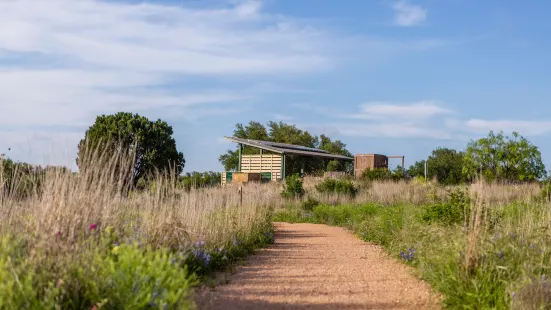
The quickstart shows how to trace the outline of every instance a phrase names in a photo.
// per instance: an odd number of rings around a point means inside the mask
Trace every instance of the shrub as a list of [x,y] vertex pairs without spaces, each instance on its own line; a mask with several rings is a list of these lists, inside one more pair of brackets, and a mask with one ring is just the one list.
[[455,190],[449,193],[447,201],[433,204],[426,207],[422,216],[423,221],[430,223],[437,222],[444,225],[450,225],[460,223],[467,219],[468,217],[470,206],[470,198],[467,192],[457,187]]
[[314,198],[310,196],[308,196],[306,200],[301,202],[301,208],[304,210],[309,211],[314,210],[312,209],[320,204],[320,202]]
[[348,196],[353,197],[357,194],[358,190],[350,180],[340,179],[341,180],[329,179],[325,179],[324,181],[316,185],[317,191],[321,193],[335,193],[340,195],[344,195]]
[[551,201],[551,181],[547,181],[543,183],[543,186],[541,192],[541,197],[543,200],[548,202]]
[[360,179],[367,181],[398,181],[404,179],[406,176],[406,171],[402,167],[398,166],[395,170],[392,171],[386,168],[377,168],[371,169],[369,168],[363,171],[360,177]]
[[390,170],[385,168],[379,168],[371,169],[367,168],[369,169],[364,170],[361,175],[361,179],[370,181],[381,180],[391,180],[392,178],[392,174]]
[[80,261],[73,269],[73,274],[78,275],[79,282],[84,283],[85,293],[82,300],[89,302],[91,307],[100,301],[108,308],[115,309],[127,308],[136,309],[156,308],[179,309],[190,307],[191,303],[189,299],[191,286],[197,283],[195,277],[189,274],[182,258],[163,249],[149,251],[140,248],[136,245],[123,244],[113,247],[110,252],[99,251],[90,255],[89,264],[84,270]]
[[285,187],[282,193],[282,196],[286,198],[293,198],[302,197],[304,193],[303,184],[301,177],[297,174],[293,174],[295,175],[288,176],[286,179],[285,183]]
[[27,253],[25,244],[19,239],[9,236],[4,236],[0,238],[0,309],[54,309],[60,295],[60,288],[37,275],[33,265],[25,259]]

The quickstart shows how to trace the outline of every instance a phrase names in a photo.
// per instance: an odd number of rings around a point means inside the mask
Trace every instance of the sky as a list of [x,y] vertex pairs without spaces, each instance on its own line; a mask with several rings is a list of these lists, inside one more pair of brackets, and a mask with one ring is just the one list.
[[186,158],[185,171],[223,171],[218,155],[236,147],[222,138],[232,135],[236,123],[283,121],[314,133],[342,140],[353,154],[370,153],[405,156],[406,166],[425,158],[438,146],[463,150],[470,140],[485,136],[491,131],[518,132],[540,148],[544,162],[551,169],[551,112],[551,22],[548,18],[551,2],[544,0],[525,1],[471,0],[353,0],[342,1],[296,0],[160,0],[141,1],[49,0],[0,0],[0,152],[16,160],[37,164],[65,165],[75,169],[76,145],[97,116],[121,111],[138,113],[152,120],[161,119],[173,127],[177,146]]

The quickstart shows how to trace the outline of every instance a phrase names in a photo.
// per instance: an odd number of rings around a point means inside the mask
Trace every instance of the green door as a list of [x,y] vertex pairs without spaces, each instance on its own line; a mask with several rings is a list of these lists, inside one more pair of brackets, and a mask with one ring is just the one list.
[[272,173],[270,172],[261,172],[261,182],[268,182],[272,180]]

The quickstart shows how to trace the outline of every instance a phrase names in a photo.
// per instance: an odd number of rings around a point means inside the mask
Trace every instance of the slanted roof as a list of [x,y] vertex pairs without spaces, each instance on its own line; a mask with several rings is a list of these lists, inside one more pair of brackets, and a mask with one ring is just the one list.
[[327,151],[314,148],[305,147],[297,145],[257,140],[237,138],[235,137],[224,137],[224,138],[233,142],[243,144],[260,149],[277,153],[282,154],[294,154],[298,155],[325,158],[345,160],[354,160],[354,158],[349,157],[341,155],[333,154]]

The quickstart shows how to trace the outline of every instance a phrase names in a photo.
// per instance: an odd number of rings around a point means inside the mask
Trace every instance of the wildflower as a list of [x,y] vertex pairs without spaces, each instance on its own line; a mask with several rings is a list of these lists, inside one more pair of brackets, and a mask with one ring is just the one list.
[[233,241],[234,246],[236,246],[236,247],[241,245],[242,243],[242,241],[237,239],[234,235],[232,242]]
[[114,254],[118,254],[120,247],[119,246],[115,246],[112,250],[113,255]]
[[412,247],[413,248],[408,249],[407,253],[403,251],[400,252],[400,256],[403,257],[401,258],[409,262],[414,260],[416,251],[416,249]]
[[58,236],[56,237],[61,237],[61,233],[59,230],[56,235]]
[[499,251],[498,254],[497,254],[500,259],[503,259],[505,255],[506,254],[502,251]]
[[97,224],[91,224],[89,228],[90,230],[94,230],[97,229]]
[[196,242],[195,245],[197,247],[201,247],[205,245],[205,242],[200,240]]

